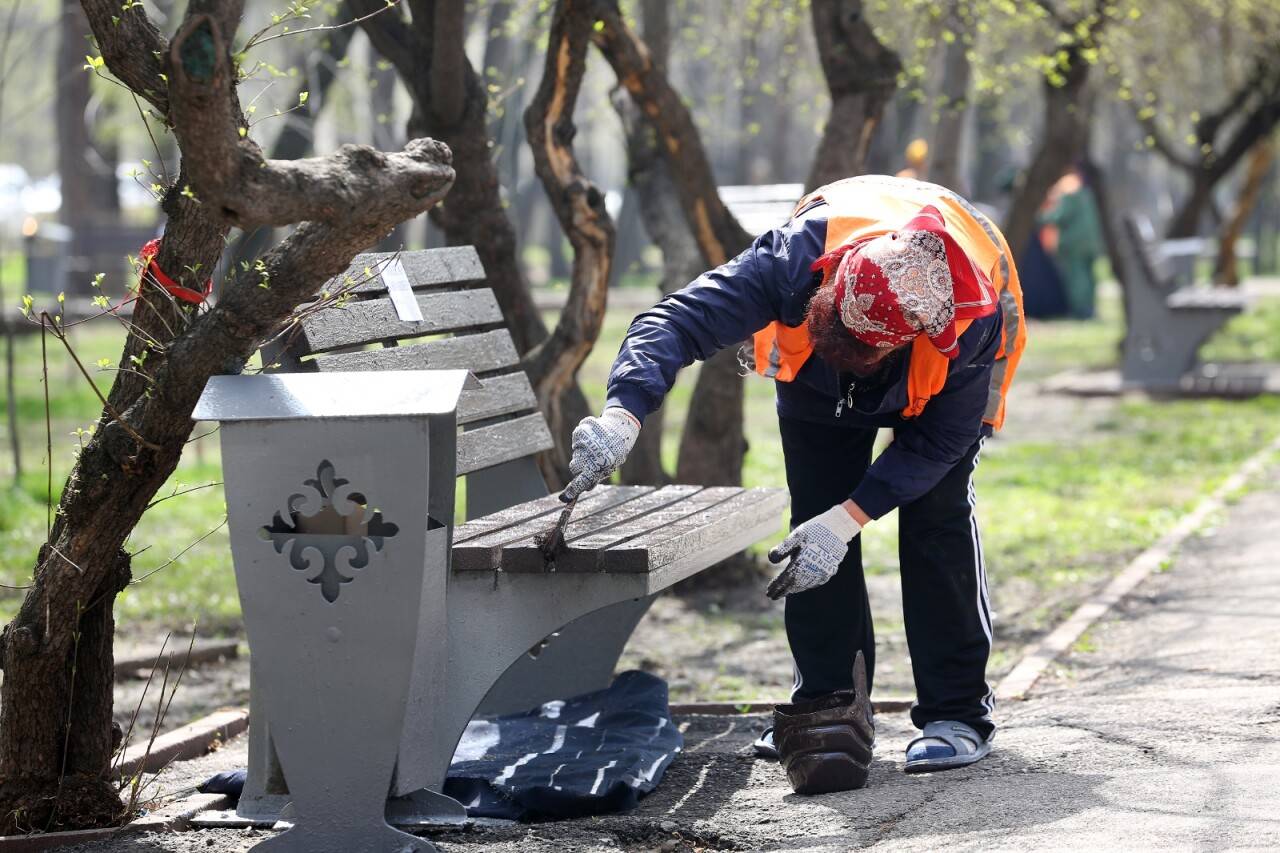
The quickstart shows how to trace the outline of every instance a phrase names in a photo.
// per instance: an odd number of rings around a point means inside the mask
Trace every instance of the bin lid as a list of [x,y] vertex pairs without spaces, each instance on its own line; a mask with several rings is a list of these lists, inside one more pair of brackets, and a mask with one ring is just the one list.
[[193,420],[222,421],[277,420],[319,418],[368,418],[444,414],[455,410],[463,387],[478,387],[478,383],[469,370],[407,370],[318,373],[293,373],[215,376],[210,378],[192,414]]

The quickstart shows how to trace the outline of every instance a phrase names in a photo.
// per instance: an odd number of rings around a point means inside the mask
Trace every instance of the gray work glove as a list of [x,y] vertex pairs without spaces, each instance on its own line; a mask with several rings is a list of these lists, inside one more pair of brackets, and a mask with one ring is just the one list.
[[573,478],[561,495],[561,499],[567,503],[609,478],[613,472],[619,469],[636,442],[640,431],[640,423],[630,412],[620,407],[609,407],[598,417],[585,417],[572,433],[572,456],[569,468]]
[[823,513],[797,526],[786,539],[768,553],[769,560],[776,564],[789,557],[790,561],[786,567],[770,584],[767,590],[768,597],[775,600],[783,596],[815,588],[824,584],[834,576],[848,551],[849,544],[860,532],[861,526],[840,504]]

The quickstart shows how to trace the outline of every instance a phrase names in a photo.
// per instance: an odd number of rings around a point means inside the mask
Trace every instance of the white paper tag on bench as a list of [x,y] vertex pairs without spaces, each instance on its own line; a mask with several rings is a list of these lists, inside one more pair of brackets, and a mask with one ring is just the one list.
[[420,322],[424,319],[402,264],[399,258],[393,258],[381,269],[381,276],[386,286],[399,320],[403,322]]

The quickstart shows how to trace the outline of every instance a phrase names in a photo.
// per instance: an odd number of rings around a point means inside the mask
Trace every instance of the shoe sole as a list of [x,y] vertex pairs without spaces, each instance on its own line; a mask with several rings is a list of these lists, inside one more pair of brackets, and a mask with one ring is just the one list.
[[869,767],[859,763],[846,753],[809,753],[793,758],[788,762],[787,775],[795,794],[812,795],[859,789],[865,787],[869,774]]

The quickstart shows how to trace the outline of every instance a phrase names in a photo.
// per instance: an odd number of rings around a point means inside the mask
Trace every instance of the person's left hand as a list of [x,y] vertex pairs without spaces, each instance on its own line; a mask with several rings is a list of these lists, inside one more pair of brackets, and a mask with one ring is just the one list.
[[789,557],[791,561],[767,588],[767,596],[775,600],[783,596],[815,588],[824,584],[834,576],[848,551],[849,544],[863,528],[842,505],[837,505],[822,514],[799,525],[777,546],[768,553],[769,560],[776,564]]

